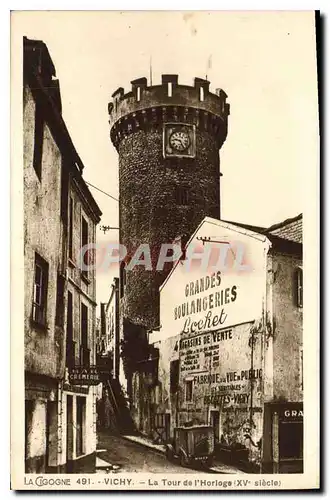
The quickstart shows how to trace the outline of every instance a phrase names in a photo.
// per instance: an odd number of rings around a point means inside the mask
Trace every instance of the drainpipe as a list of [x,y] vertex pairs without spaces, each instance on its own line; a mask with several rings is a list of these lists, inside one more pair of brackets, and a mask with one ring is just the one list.
[[250,427],[252,432],[253,422],[253,393],[254,381],[252,376],[253,372],[254,363],[253,362],[254,350],[254,346],[255,334],[254,329],[252,329],[251,344],[251,370],[250,389]]
[[265,417],[264,402],[264,397],[265,383],[264,379],[266,371],[265,368],[265,347],[267,331],[267,291],[268,271],[267,258],[269,247],[267,244],[267,240],[265,240],[265,245],[263,253],[264,268],[265,274],[264,296],[263,300],[262,309],[262,321],[261,344],[261,357],[262,375],[260,383],[261,389],[260,403],[262,410],[262,435],[261,439],[260,460],[260,473],[262,473],[262,469],[264,446],[264,421]]

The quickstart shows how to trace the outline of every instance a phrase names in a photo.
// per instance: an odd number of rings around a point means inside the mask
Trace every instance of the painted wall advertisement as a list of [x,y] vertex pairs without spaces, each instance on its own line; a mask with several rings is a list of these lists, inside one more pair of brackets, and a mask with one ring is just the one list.
[[215,425],[215,439],[227,446],[243,446],[249,449],[250,455],[260,456],[260,440],[262,433],[262,406],[261,397],[263,380],[262,349],[262,328],[261,321],[266,282],[266,260],[267,242],[250,234],[244,234],[222,224],[206,221],[199,229],[190,245],[196,245],[205,236],[212,235],[211,240],[215,241],[228,242],[234,247],[244,249],[244,254],[237,267],[237,255],[233,251],[234,259],[221,269],[209,267],[206,271],[201,265],[192,265],[188,271],[183,263],[177,266],[161,290],[161,317],[163,338],[176,335],[178,339],[175,349],[178,353],[179,361],[179,384],[181,393],[179,408],[179,424],[190,422]]
[[[222,223],[214,224],[210,222],[204,222],[189,245],[186,251],[187,259],[177,265],[161,289],[160,312],[163,338],[180,333],[184,335],[193,335],[198,332],[221,329],[256,320],[261,317],[263,297],[265,293],[266,275],[266,258],[267,242],[246,234],[239,234],[229,227],[222,227]],[[208,234],[212,234],[211,240],[215,243],[202,244],[201,240]],[[225,252],[221,259],[221,253],[225,247]],[[205,250],[208,244],[209,249]]]
[[261,398],[263,375],[261,359],[261,332],[255,332],[254,323],[250,322],[226,329],[222,329],[198,334],[181,339],[178,344],[180,365],[180,384],[182,388],[191,383],[191,399],[187,401],[187,394],[183,394],[181,408],[181,416],[182,422],[193,419],[197,422],[204,423],[210,423],[210,412],[219,412],[218,441],[228,445],[235,445],[239,443],[250,448],[259,449],[257,444],[262,434],[262,411]]

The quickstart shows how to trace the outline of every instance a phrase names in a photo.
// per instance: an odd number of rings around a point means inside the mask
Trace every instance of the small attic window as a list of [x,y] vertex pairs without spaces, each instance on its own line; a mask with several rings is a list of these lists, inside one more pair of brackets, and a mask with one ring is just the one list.
[[137,101],[140,101],[141,99],[141,88],[139,87],[137,87]]
[[169,97],[172,97],[172,92],[173,86],[172,82],[168,82],[167,86],[168,94]]
[[204,101],[204,88],[202,87],[200,87],[199,92],[199,97],[200,101]]

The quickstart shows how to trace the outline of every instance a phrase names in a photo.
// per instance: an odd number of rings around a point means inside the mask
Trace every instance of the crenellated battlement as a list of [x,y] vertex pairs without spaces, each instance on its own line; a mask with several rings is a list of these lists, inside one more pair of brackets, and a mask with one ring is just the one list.
[[161,85],[147,86],[147,78],[139,78],[131,82],[132,87],[130,92],[126,93],[122,87],[118,88],[112,95],[113,101],[109,103],[108,108],[111,126],[121,118],[127,115],[138,111],[160,106],[186,106],[195,108],[209,112],[225,119],[229,114],[229,106],[226,102],[227,94],[221,89],[217,89],[215,94],[209,91],[210,82],[204,79],[198,78],[194,78],[194,86],[179,85],[178,80],[178,75],[166,74],[162,76],[162,81]]
[[219,148],[226,137],[227,121],[230,109],[229,105],[226,101],[227,95],[222,89],[217,89],[215,94],[209,91],[210,82],[204,79],[194,78],[194,86],[178,85],[178,75],[163,74],[161,85],[148,86],[146,77],[133,80],[131,91],[125,94],[124,88],[120,87],[112,94],[112,102],[108,104],[109,120],[111,131],[111,139],[116,147],[123,136],[133,133],[138,128],[143,128],[145,124],[171,120],[184,122],[189,121],[207,130],[211,129],[215,135],[219,135]]

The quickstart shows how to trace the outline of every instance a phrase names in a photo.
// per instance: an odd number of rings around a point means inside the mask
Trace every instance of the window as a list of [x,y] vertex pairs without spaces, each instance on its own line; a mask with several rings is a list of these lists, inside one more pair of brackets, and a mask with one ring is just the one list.
[[158,429],[165,428],[165,413],[156,413],[154,416],[155,421],[154,424],[155,429]]
[[67,325],[66,348],[66,356],[67,366],[70,368],[75,365],[75,343],[73,340],[73,300],[72,293],[68,290],[67,305]]
[[70,196],[69,205],[69,234],[68,236],[69,240],[68,244],[69,250],[69,257],[72,261],[73,257],[73,200]]
[[41,325],[45,325],[46,323],[47,294],[48,286],[48,264],[41,256],[36,253],[35,256],[35,268],[34,289],[33,302],[32,313],[32,317],[33,321]]
[[168,82],[168,96],[171,97],[172,97],[172,82]]
[[41,105],[41,103],[37,102],[35,112],[35,119],[34,142],[33,166],[38,177],[41,182],[42,164],[43,143],[44,127],[44,120]]
[[[83,249],[88,243],[88,223],[84,217],[82,217],[81,220],[81,249]],[[84,262],[85,266],[88,266],[89,262],[89,251],[84,251]],[[83,276],[87,277],[88,276],[88,272],[87,270],[83,270],[82,272]]]
[[176,201],[178,205],[188,205],[189,203],[189,192],[187,188],[181,187],[177,187],[176,190]]
[[279,451],[280,459],[301,459],[303,456],[303,422],[287,423],[281,422],[279,428]]
[[204,88],[202,87],[200,87],[199,92],[199,97],[200,101],[204,101]]
[[68,306],[67,307],[67,339],[71,341],[72,341],[73,337],[73,305],[72,294],[69,290],[68,292],[68,296],[67,301]]
[[81,303],[81,344],[82,346],[87,348],[88,342],[88,308],[85,304]]
[[188,380],[187,379],[185,388],[186,388],[185,394],[185,398],[186,402],[190,402],[192,401],[193,387],[193,382],[192,380]]
[[65,279],[62,275],[58,274],[57,279],[57,286],[56,307],[56,311],[55,324],[60,327],[63,327],[64,323],[64,297]]
[[81,335],[80,358],[80,364],[85,367],[88,367],[90,364],[90,350],[88,347],[88,308],[85,304],[81,303]]
[[141,88],[139,87],[137,87],[137,101],[140,101],[141,97]]
[[295,272],[295,285],[296,305],[299,307],[303,307],[303,271],[301,267],[298,267]]

